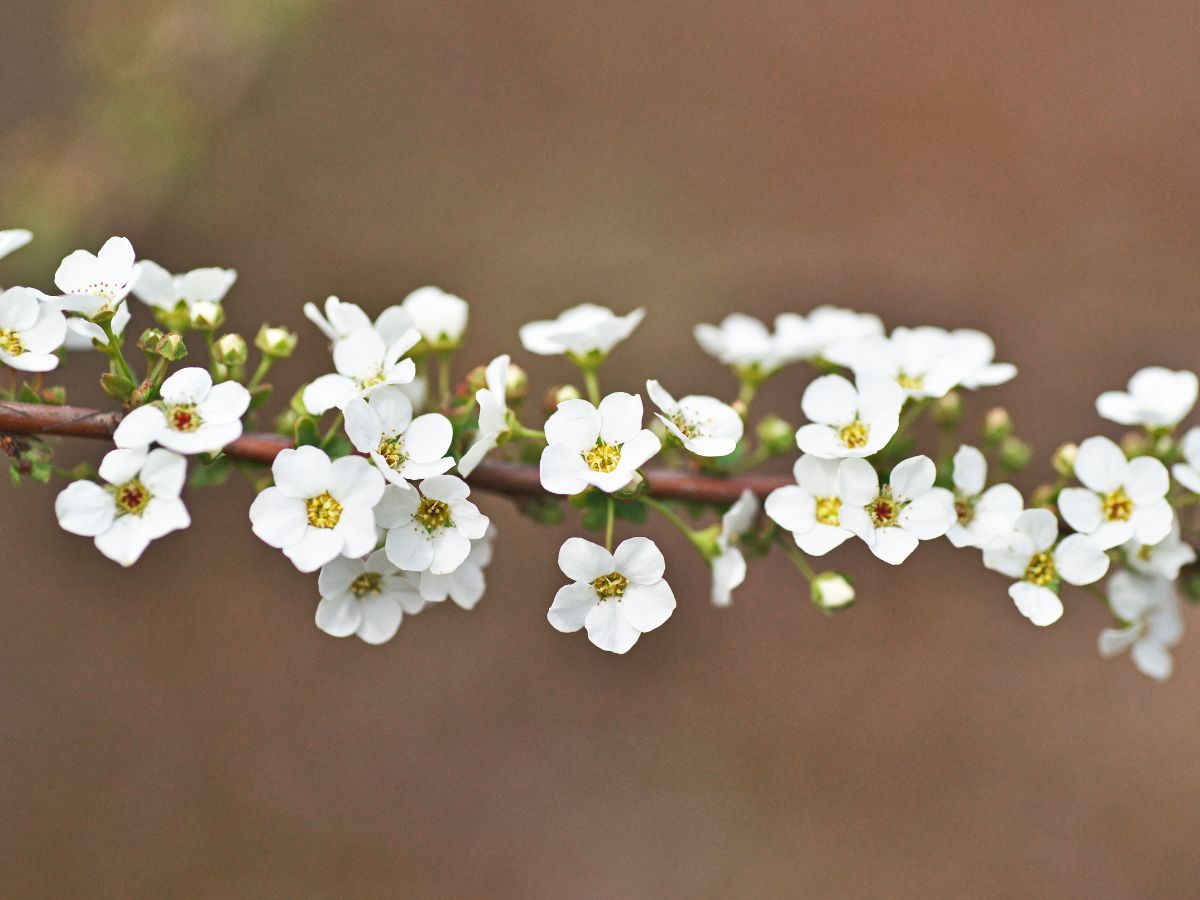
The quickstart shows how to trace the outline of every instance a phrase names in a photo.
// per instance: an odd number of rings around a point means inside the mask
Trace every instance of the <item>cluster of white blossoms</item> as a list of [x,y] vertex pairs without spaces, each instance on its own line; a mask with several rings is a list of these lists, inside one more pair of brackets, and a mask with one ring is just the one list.
[[[381,645],[394,637],[404,617],[445,601],[473,610],[484,595],[497,530],[476,504],[472,487],[524,495],[520,510],[541,523],[556,523],[573,509],[596,539],[569,537],[556,557],[566,583],[547,603],[547,622],[560,632],[584,631],[594,646],[620,655],[669,621],[677,606],[663,554],[650,537],[617,533],[657,515],[681,532],[711,571],[710,604],[729,608],[755,560],[779,548],[807,581],[810,600],[830,615],[857,600],[852,578],[838,570],[816,571],[813,561],[859,543],[884,564],[901,566],[924,541],[977,551],[982,565],[1006,578],[1012,604],[1031,624],[1048,627],[1064,615],[1063,586],[1082,587],[1103,602],[1115,621],[1098,638],[1102,656],[1128,652],[1138,670],[1158,680],[1168,676],[1183,629],[1183,598],[1200,599],[1200,569],[1193,543],[1200,524],[1200,426],[1179,433],[1198,400],[1194,373],[1149,367],[1095,402],[1100,416],[1129,430],[1119,441],[1100,434],[1060,447],[1051,459],[1056,478],[1026,496],[1007,480],[1032,457],[1004,409],[988,411],[974,439],[961,440],[966,393],[1006,382],[1017,374],[982,331],[927,326],[887,328],[877,316],[829,306],[778,315],[771,324],[737,313],[693,332],[700,347],[732,372],[737,388],[728,398],[675,392],[680,376],[644,380],[645,394],[600,390],[605,363],[641,326],[643,308],[623,314],[589,303],[519,328],[519,342],[527,353],[565,359],[580,377],[547,393],[543,424],[528,423],[528,378],[508,351],[455,378],[469,317],[467,302],[436,287],[422,287],[375,315],[333,296],[303,311],[328,342],[331,367],[299,389],[271,421],[274,434],[250,433],[274,392],[266,377],[275,362],[293,354],[298,337],[285,328],[264,325],[252,342],[222,329],[235,271],[214,266],[176,273],[136,255],[129,240],[114,236],[95,253],[79,249],[66,256],[52,278],[57,293],[19,285],[0,292],[0,362],[13,372],[0,406],[37,422],[40,406],[63,406],[66,392],[44,382],[69,349],[93,350],[108,360],[99,386],[122,410],[78,429],[46,411],[45,421],[67,434],[111,433],[114,446],[96,467],[55,468],[51,446],[33,427],[2,438],[14,480],[68,478],[55,504],[60,525],[124,566],[137,562],[153,540],[190,525],[183,488],[218,484],[237,472],[257,489],[248,514],[252,532],[317,581],[316,625],[327,634]],[[803,363],[812,374],[788,407],[801,421],[754,415],[755,396],[766,382]],[[155,319],[127,352],[132,297]],[[0,258],[31,240],[28,231],[0,231]],[[791,465],[791,478],[747,473],[771,462]],[[917,449],[929,429],[937,430],[936,452]],[[207,360],[180,362],[202,348]]]

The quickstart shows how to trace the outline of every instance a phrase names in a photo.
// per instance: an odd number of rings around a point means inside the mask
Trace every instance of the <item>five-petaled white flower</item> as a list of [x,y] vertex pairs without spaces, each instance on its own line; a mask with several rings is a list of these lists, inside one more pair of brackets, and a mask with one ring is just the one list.
[[376,550],[364,559],[336,558],[321,567],[317,586],[322,598],[316,610],[315,621],[318,628],[335,637],[357,636],[366,643],[376,645],[389,641],[396,633],[404,614],[414,615],[426,605],[420,594],[416,577],[397,568],[388,560],[383,550]]
[[86,480],[75,481],[57,496],[55,510],[60,526],[70,533],[93,538],[96,548],[110,559],[127,567],[138,560],[150,542],[176,530],[188,527],[191,520],[180,496],[186,475],[186,462],[183,457],[164,449],[143,449],[115,449],[106,454],[99,467],[99,476],[109,484],[105,486]]
[[616,315],[608,308],[592,304],[583,304],[562,312],[556,319],[530,322],[520,327],[519,336],[523,347],[529,352],[540,355],[556,355],[565,354],[580,362],[597,363],[609,354],[616,345],[630,336],[644,318],[644,308],[639,308],[623,316]]
[[357,450],[368,455],[388,481],[405,489],[410,487],[406,479],[418,480],[445,473],[454,466],[453,458],[446,455],[453,438],[453,428],[449,420],[441,414],[432,413],[413,418],[412,403],[399,387],[387,386],[374,391],[366,399],[354,398],[345,407],[345,431]]
[[1100,417],[1125,425],[1137,425],[1152,429],[1173,428],[1188,414],[1196,403],[1200,382],[1195,374],[1187,370],[1174,371],[1161,367],[1146,367],[1134,374],[1128,382],[1127,391],[1110,391],[1102,393],[1095,403]]
[[793,472],[796,484],[777,488],[766,499],[765,510],[768,517],[791,533],[798,547],[807,554],[815,556],[824,555],[851,537],[853,533],[841,524],[840,515],[842,504],[839,476],[840,462],[805,454],[794,463]]
[[402,308],[412,318],[412,326],[419,332],[427,347],[435,351],[450,350],[459,346],[468,321],[469,308],[467,302],[434,286],[426,286],[411,292],[402,303]]
[[744,490],[737,501],[723,514],[717,540],[717,554],[712,560],[712,601],[715,606],[728,607],[732,601],[732,592],[744,582],[747,572],[746,559],[737,545],[738,540],[752,529],[758,517],[760,506],[758,499],[752,491]]
[[488,453],[496,447],[502,437],[509,432],[506,394],[510,357],[506,354],[497,357],[490,362],[485,371],[485,387],[478,390],[475,396],[479,408],[478,427],[474,443],[463,455],[458,464],[459,472],[464,476],[469,476]]
[[856,386],[840,375],[826,375],[816,379],[806,388],[802,400],[802,410],[814,424],[804,425],[797,431],[796,440],[801,451],[826,459],[870,456],[884,447],[897,431],[905,394],[895,381],[884,379],[859,379]]
[[137,276],[134,248],[126,237],[110,237],[96,255],[82,249],[74,251],[63,259],[54,277],[55,284],[64,294],[55,300],[60,309],[78,314],[84,318],[71,318],[68,323],[69,332],[66,343],[69,349],[83,349],[91,346],[92,339],[103,342],[106,338],[101,327],[84,320],[105,312],[112,312],[111,328],[114,334],[122,334],[130,316],[125,300]]
[[29,243],[33,237],[33,233],[25,229],[9,229],[0,231],[0,259]]
[[1075,533],[1058,542],[1058,521],[1051,511],[1039,508],[1024,511],[1017,519],[1011,533],[994,539],[984,548],[983,559],[985,567],[1019,580],[1010,586],[1008,591],[1019,611],[1035,625],[1047,626],[1057,621],[1063,613],[1063,606],[1058,594],[1060,582],[1080,586],[1094,583],[1104,576],[1109,566],[1109,557],[1090,536]]
[[874,467],[865,460],[854,458],[843,460],[839,469],[839,491],[842,503],[839,515],[841,525],[862,539],[876,557],[893,565],[901,564],[916,548],[920,540],[928,540],[943,536],[956,520],[953,495],[947,489],[934,487],[936,467],[927,456],[916,456],[903,461],[895,466],[886,485],[881,486]]
[[194,327],[211,329],[219,325],[222,318],[221,303],[237,278],[235,270],[216,267],[198,268],[183,274],[174,275],[158,264],[149,260],[142,260],[136,264],[132,293],[140,300],[150,306],[165,313],[174,312],[180,305],[186,310],[189,320]]
[[741,313],[727,315],[720,325],[700,324],[694,327],[693,334],[700,347],[723,364],[734,368],[740,376],[757,381],[765,380],[786,365],[811,357],[820,348],[809,322],[797,314],[787,313],[776,318],[774,334],[760,320]]
[[58,365],[59,357],[53,352],[63,345],[67,329],[66,320],[62,312],[46,300],[45,296],[33,289],[24,287],[12,287],[0,293],[0,363],[21,371],[41,372],[50,371]]
[[495,527],[489,526],[483,537],[471,541],[471,548],[466,558],[453,572],[439,575],[427,569],[419,574],[419,589],[422,597],[428,602],[442,602],[449,598],[463,610],[472,610],[483,597],[486,585],[484,572],[492,557]]
[[1091,535],[1103,549],[1113,548],[1132,539],[1141,544],[1155,544],[1164,539],[1170,531],[1173,514],[1166,496],[1169,486],[1169,475],[1163,463],[1151,457],[1139,457],[1128,461],[1120,447],[1106,437],[1094,436],[1080,443],[1074,463],[1074,472],[1085,488],[1065,488],[1060,492],[1058,503],[1063,519],[1078,532]]
[[396,304],[383,311],[373,324],[367,314],[358,305],[340,300],[337,296],[328,296],[325,302],[324,313],[314,303],[308,302],[303,307],[304,314],[329,340],[333,345],[359,331],[376,330],[388,345],[397,340],[412,327],[412,316]]
[[1123,627],[1103,629],[1099,635],[1098,648],[1101,655],[1107,658],[1129,649],[1134,666],[1142,673],[1157,680],[1164,680],[1172,674],[1173,664],[1170,649],[1180,641],[1184,627],[1178,594],[1173,583],[1169,580],[1139,575],[1126,571],[1117,571],[1108,582],[1107,593],[1110,608],[1116,617],[1126,623]]
[[1192,493],[1200,494],[1200,428],[1194,426],[1186,434],[1181,444],[1184,461],[1173,465],[1171,472],[1177,482]]
[[347,457],[332,461],[323,451],[310,445],[281,451],[271,467],[276,486],[265,489],[255,498],[249,513],[254,533],[269,545],[281,549],[301,572],[314,571],[339,556],[362,557],[371,551],[377,540],[375,508],[383,493],[385,481],[373,465],[361,457]]
[[304,389],[302,399],[305,407],[314,414],[320,414],[332,408],[343,410],[352,399],[369,395],[374,390],[385,385],[411,383],[415,376],[415,364],[412,359],[401,359],[421,339],[416,329],[409,329],[389,345],[376,329],[355,330],[348,336],[336,341],[333,347],[333,356],[336,372],[320,376]]
[[946,330],[934,327],[924,326],[916,328],[897,327],[889,336],[870,336],[851,344],[843,344],[828,351],[830,361],[849,367],[858,378],[890,379],[902,388],[906,396],[920,398],[941,397],[961,382],[966,366],[954,354],[951,340]]
[[647,380],[646,385],[648,396],[662,412],[656,414],[670,432],[691,452],[703,457],[722,457],[732,453],[743,436],[744,426],[742,418],[732,407],[713,397],[698,395],[688,395],[676,401],[656,380]]
[[1130,540],[1123,548],[1128,566],[1139,574],[1173,581],[1177,579],[1183,566],[1196,562],[1197,556],[1196,551],[1191,544],[1182,539],[1179,519],[1173,515],[1171,528],[1166,538],[1153,545],[1140,544],[1137,540]]
[[584,399],[565,400],[544,424],[547,446],[541,454],[540,477],[543,487],[551,493],[569,495],[580,493],[590,485],[609,493],[623,489],[634,477],[638,469],[662,449],[660,441],[651,431],[642,428],[643,408],[640,396],[619,392],[606,396],[597,408]]
[[983,548],[989,541],[1010,531],[1023,509],[1023,498],[1019,491],[1010,484],[998,484],[986,489],[987,463],[983,453],[974,447],[962,444],[953,459],[953,476],[956,521],[947,532],[947,537],[955,547]]
[[555,629],[568,634],[586,627],[589,640],[600,649],[616,653],[626,653],[641,635],[662,625],[674,611],[676,603],[672,590],[663,577],[666,568],[663,556],[653,541],[642,536],[624,540],[612,554],[603,547],[581,538],[568,538],[560,549],[558,563],[561,571],[574,582],[559,589],[546,617]]
[[388,486],[375,512],[379,525],[387,530],[385,548],[389,559],[402,570],[417,572],[429,571],[438,576],[456,571],[466,561],[471,551],[472,541],[482,538],[488,529],[489,521],[468,498],[470,491],[465,481],[450,475],[439,475],[425,479],[419,485],[419,491],[406,490],[394,485]]
[[132,410],[121,421],[114,433],[114,441],[118,447],[127,448],[145,447],[156,443],[182,454],[214,453],[241,436],[243,428],[241,418],[248,408],[251,398],[246,388],[236,382],[228,381],[214,385],[210,374],[201,367],[188,367],[179,370],[165,380],[160,389],[161,403],[147,404]]

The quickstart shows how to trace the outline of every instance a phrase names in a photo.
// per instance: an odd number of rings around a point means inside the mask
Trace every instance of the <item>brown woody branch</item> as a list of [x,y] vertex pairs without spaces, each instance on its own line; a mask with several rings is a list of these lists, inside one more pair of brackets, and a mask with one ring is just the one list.
[[[120,420],[123,413],[83,408],[0,401],[0,434],[62,436],[108,439]],[[650,494],[658,498],[722,504],[733,503],[746,488],[761,497],[787,483],[786,479],[774,476],[750,475],[722,478],[689,472],[662,468],[645,469]],[[499,461],[483,460],[467,480],[474,487],[482,490],[517,496],[543,495],[537,466]],[[269,464],[280,451],[294,445],[288,438],[268,433],[248,433],[227,446],[224,452],[231,457]]]

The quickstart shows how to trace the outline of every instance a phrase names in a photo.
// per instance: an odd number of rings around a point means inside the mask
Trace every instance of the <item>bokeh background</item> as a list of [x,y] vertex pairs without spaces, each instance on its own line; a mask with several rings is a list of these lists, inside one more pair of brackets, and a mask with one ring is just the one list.
[[[4,262],[3,281],[47,287],[59,257],[117,232],[172,270],[218,264],[238,269],[229,324],[251,334],[262,319],[299,328],[307,339],[277,380],[292,386],[326,367],[322,342],[300,317],[300,304],[335,292],[375,311],[431,281],[471,299],[474,324],[463,364],[515,349],[518,324],[588,299],[650,314],[615,359],[605,387],[632,389],[658,375],[673,389],[729,393],[732,382],[694,347],[690,327],[737,309],[766,316],[828,302],[876,310],[888,323],[983,327],[1022,375],[975,400],[974,413],[1004,402],[1044,458],[1058,442],[1102,431],[1091,402],[1145,363],[1196,368],[1200,273],[1200,50],[1195,3],[735,2],[660,3],[109,0],[5,0],[0,51],[0,227],[30,226],[37,241]],[[1037,631],[1013,610],[1002,579],[947,546],[927,546],[896,571],[848,545],[830,559],[857,576],[860,604],[832,619],[819,613],[782,557],[757,565],[729,611],[709,607],[706,574],[677,535],[654,524],[681,606],[668,624],[616,659],[546,625],[562,529],[531,529],[500,496],[481,500],[502,531],[487,598],[470,614],[446,604],[408,620],[384,648],[328,638],[312,626],[317,586],[248,532],[247,486],[189,496],[195,527],[158,543],[127,573],[56,527],[49,488],[1,489],[0,892],[5,896],[167,897],[511,896],[516,897],[1189,897],[1200,879],[1200,641],[1188,636],[1165,686],[1094,650],[1104,611],[1078,591],[1057,627]],[[798,419],[798,372],[771,385],[763,406]],[[85,358],[66,376],[77,402],[98,400]],[[542,389],[569,373],[518,352]],[[63,454],[96,460],[102,448],[78,442]]]

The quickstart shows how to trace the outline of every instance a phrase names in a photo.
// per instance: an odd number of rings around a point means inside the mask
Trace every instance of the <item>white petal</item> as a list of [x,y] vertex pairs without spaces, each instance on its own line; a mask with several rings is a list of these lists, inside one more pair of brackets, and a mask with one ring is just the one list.
[[981,451],[974,447],[967,445],[961,445],[953,458],[953,483],[956,490],[963,495],[974,497],[982,492],[986,483],[987,467],[986,459]]
[[155,442],[168,429],[165,415],[161,409],[155,406],[140,406],[124,416],[113,433],[114,442],[118,448],[137,448],[146,447]]
[[227,381],[214,386],[199,404],[197,410],[205,423],[227,423],[239,421],[247,410],[251,400],[250,393],[242,385],[232,381]]
[[544,426],[547,442],[551,445],[559,445],[576,452],[582,452],[594,446],[600,433],[601,417],[597,409],[584,399],[566,400],[559,404],[557,411],[548,418]]
[[818,378],[809,384],[802,397],[802,409],[806,417],[813,422],[830,425],[846,425],[857,417],[859,396],[853,385],[846,379],[839,375],[827,375]]
[[1051,511],[1044,509],[1031,509],[1023,512],[1018,518],[1014,526],[1015,530],[1024,534],[1029,538],[1034,552],[1041,552],[1049,549],[1057,539],[1059,530],[1057,520]]
[[411,424],[405,434],[405,448],[411,457],[420,461],[436,461],[445,455],[453,439],[453,428],[448,418],[443,415],[431,413],[417,417]]
[[901,511],[900,522],[903,528],[922,540],[930,540],[944,535],[957,519],[953,495],[949,490],[936,488],[919,497]]
[[644,537],[635,537],[623,541],[613,553],[614,568],[631,582],[641,584],[653,584],[660,581],[665,571],[665,560],[661,552],[653,541]]
[[355,398],[347,403],[344,410],[344,429],[354,447],[360,452],[371,452],[377,450],[383,436],[384,429],[377,414],[365,399]]
[[558,631],[568,633],[577,631],[584,626],[587,614],[597,605],[598,596],[590,584],[572,583],[559,589],[547,614],[548,621]]
[[1043,627],[1053,624],[1063,615],[1063,605],[1058,595],[1048,588],[1021,581],[1010,586],[1009,593],[1019,611],[1035,625]]
[[587,488],[589,469],[577,451],[562,444],[551,444],[544,449],[540,461],[540,481],[545,490],[553,494],[570,495],[579,493]]
[[332,408],[342,409],[355,396],[356,387],[352,379],[339,374],[328,374],[319,377],[305,387],[302,397],[303,406],[310,412],[318,415]]
[[148,450],[144,448],[137,449],[116,449],[108,452],[102,459],[98,470],[100,477],[111,484],[121,484],[133,478],[138,474],[148,455]]
[[98,550],[110,559],[123,566],[129,567],[138,560],[152,540],[139,516],[125,515],[115,519],[109,529],[95,537],[94,542]]
[[367,596],[360,601],[362,620],[356,632],[357,636],[367,644],[378,645],[393,639],[402,620],[402,608],[392,599],[382,596]]
[[902,461],[893,468],[889,481],[894,496],[901,501],[917,498],[931,489],[936,478],[936,467],[928,456],[917,456]]
[[1061,515],[1068,525],[1076,531],[1087,534],[1097,532],[1104,520],[1101,497],[1089,490],[1081,488],[1065,488],[1059,493],[1058,504]]
[[876,536],[874,541],[871,545],[871,550],[876,557],[892,565],[898,565],[904,562],[917,547],[919,542],[916,535],[904,529],[897,527],[876,528]]
[[299,498],[308,498],[317,496],[324,492],[329,484],[331,468],[331,461],[325,453],[317,448],[309,446],[302,446],[294,449],[285,449],[279,453],[273,463],[272,472],[276,486],[286,495]]
[[[559,568],[572,581],[590,584],[595,579],[617,570],[614,556],[602,546],[578,537],[567,538],[560,549],[558,559]],[[663,559],[659,553],[659,560]]]
[[1165,465],[1160,461],[1151,457],[1140,457],[1129,461],[1124,482],[1124,488],[1135,504],[1147,504],[1165,497],[1169,488],[1169,476]]
[[213,386],[211,375],[205,369],[198,367],[188,367],[179,370],[170,376],[163,382],[160,392],[162,398],[168,405],[187,404],[197,404],[204,400]]
[[637,641],[641,633],[621,616],[620,604],[612,601],[594,605],[585,618],[585,625],[590,641],[600,649],[621,654],[626,653]]
[[445,528],[433,536],[433,558],[428,569],[435,574],[446,574],[454,571],[464,562],[470,551],[470,540],[458,529]]
[[347,592],[333,597],[324,597],[318,605],[315,616],[315,623],[319,629],[335,637],[346,637],[355,633],[362,621],[362,612],[359,602],[351,593]]
[[327,486],[329,493],[345,507],[355,506],[371,508],[381,499],[385,486],[384,481],[373,465],[365,459],[351,456],[338,459],[332,462],[328,469]]
[[140,479],[155,497],[178,498],[182,490],[186,476],[187,463],[183,457],[164,449],[155,449],[148,454],[140,470]]
[[342,553],[343,542],[333,529],[320,529],[306,525],[304,531],[299,541],[289,544],[282,549],[300,572],[313,572]]
[[1166,499],[1160,499],[1155,502],[1136,507],[1129,522],[1133,530],[1133,538],[1141,545],[1150,546],[1158,544],[1170,534],[1174,516],[1171,506]]
[[862,459],[852,458],[842,461],[839,471],[839,494],[845,503],[853,505],[865,505],[879,495],[879,482],[877,474],[869,462]]
[[812,556],[821,556],[841,545],[848,539],[853,536],[853,532],[845,528],[818,523],[808,530],[802,533],[793,533],[793,537],[798,547],[805,553]]
[[647,394],[655,405],[661,410],[669,415],[674,411],[676,405],[673,397],[655,380],[648,380],[646,383]]
[[304,535],[304,531],[308,527],[305,504],[302,499],[286,496],[277,488],[272,487],[265,490],[258,495],[253,502],[249,512],[253,531],[258,537],[271,546],[280,548],[297,543]]
[[1131,651],[1131,657],[1135,665],[1142,674],[1160,681],[1169,678],[1173,669],[1173,663],[1171,655],[1168,649],[1160,643],[1143,639],[1135,644]]
[[1094,583],[1104,576],[1109,567],[1109,558],[1094,540],[1084,535],[1075,534],[1069,536],[1062,541],[1054,552],[1054,560],[1060,577],[1068,583],[1078,586]]
[[424,530],[414,525],[393,528],[388,531],[385,543],[387,558],[395,565],[402,570],[418,572],[427,570],[433,562],[434,554],[433,542]]
[[663,625],[672,614],[676,606],[676,600],[671,589],[665,580],[659,580],[652,583],[632,583],[628,585],[624,594],[619,603],[621,616],[631,625],[639,631],[645,633]]
[[598,409],[601,420],[600,438],[607,443],[622,444],[629,440],[642,429],[643,409],[641,397],[618,391],[603,398]]
[[1110,493],[1123,484],[1128,464],[1124,453],[1114,442],[1104,436],[1094,436],[1083,441],[1079,446],[1074,466],[1075,474],[1084,485],[1094,491],[1101,493]]
[[56,498],[55,511],[60,525],[64,530],[77,535],[92,537],[104,532],[111,526],[115,515],[115,506],[112,494],[94,482],[81,480],[70,483]]

